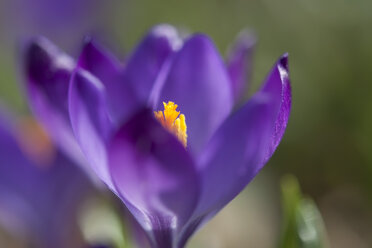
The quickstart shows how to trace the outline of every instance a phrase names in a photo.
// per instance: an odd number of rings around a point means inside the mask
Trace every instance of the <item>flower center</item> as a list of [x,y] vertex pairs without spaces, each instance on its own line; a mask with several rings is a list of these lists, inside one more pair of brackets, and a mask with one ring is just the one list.
[[181,143],[186,147],[187,145],[187,127],[184,114],[180,114],[180,112],[176,110],[178,106],[178,105],[171,101],[168,101],[168,103],[163,102],[164,107],[164,111],[154,111],[155,118],[161,123],[161,125],[175,136],[176,136]]

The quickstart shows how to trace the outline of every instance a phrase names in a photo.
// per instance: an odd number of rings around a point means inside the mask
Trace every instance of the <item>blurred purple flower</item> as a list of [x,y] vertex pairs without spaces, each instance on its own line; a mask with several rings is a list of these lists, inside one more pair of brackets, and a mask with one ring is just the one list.
[[[17,237],[30,240],[32,247],[54,247],[58,248],[73,247],[79,237],[76,220],[79,204],[89,194],[93,192],[89,180],[81,170],[58,151],[53,151],[43,144],[44,137],[37,134],[41,134],[35,125],[31,122],[21,125],[22,130],[17,128],[17,124],[1,112],[0,117],[0,225]],[[43,149],[45,151],[37,150],[36,147]]]
[[[25,53],[25,72],[30,103],[34,111],[64,150],[76,158],[84,156],[98,176],[124,203],[147,233],[152,247],[164,248],[183,247],[191,235],[203,224],[216,214],[248,184],[273,154],[283,135],[288,121],[291,102],[287,55],[283,55],[274,66],[261,89],[242,106],[233,111],[234,104],[239,101],[245,82],[244,77],[251,54],[253,42],[244,35],[238,39],[227,66],[210,39],[202,34],[194,34],[183,41],[173,27],[166,25],[153,27],[126,62],[125,66],[95,42],[87,39],[80,57],[76,62],[47,41],[41,38],[31,43]],[[177,126],[175,119],[179,113],[173,108],[169,113],[177,115],[170,122],[164,110],[165,120],[155,116],[153,111],[161,110],[163,102],[175,101],[186,118],[187,133],[180,114]],[[187,144],[181,141],[187,137]]]
[[248,30],[243,30],[239,35],[236,42],[233,46],[229,54],[227,67],[231,82],[232,86],[232,92],[235,99],[241,98],[247,91],[250,85],[250,81],[252,72],[253,53],[254,53],[256,41],[256,37],[253,32]]
[[31,1],[27,0],[11,0],[8,6],[9,8],[15,10],[11,13],[22,19],[25,25],[28,21],[34,23],[34,25],[48,27],[47,24],[51,28],[60,28],[64,29],[69,27],[70,28],[74,25],[80,25],[97,6],[98,2],[97,0],[35,0]]
[[95,0],[6,0],[0,2],[0,35],[9,45],[13,45],[14,41],[18,41],[38,34],[42,34],[57,40],[66,47],[70,48],[72,42],[76,43],[82,36],[88,32],[95,32],[102,26],[104,14],[109,1]]

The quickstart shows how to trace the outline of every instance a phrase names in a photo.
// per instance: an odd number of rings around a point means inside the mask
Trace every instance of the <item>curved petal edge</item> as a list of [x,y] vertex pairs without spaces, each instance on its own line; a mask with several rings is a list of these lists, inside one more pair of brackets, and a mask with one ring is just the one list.
[[292,101],[291,96],[291,88],[289,74],[288,57],[287,53],[280,58],[272,70],[267,79],[261,91],[272,95],[277,99],[275,104],[279,105],[278,110],[275,122],[275,125],[273,129],[271,142],[264,160],[264,164],[268,161],[275,151],[279,144],[283,136],[287,126],[290,114]]

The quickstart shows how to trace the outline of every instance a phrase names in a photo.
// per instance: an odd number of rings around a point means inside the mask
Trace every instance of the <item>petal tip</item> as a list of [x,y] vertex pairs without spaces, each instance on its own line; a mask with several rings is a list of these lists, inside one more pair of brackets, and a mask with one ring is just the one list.
[[27,41],[25,47],[25,51],[24,49],[26,60],[27,58],[27,63],[31,63],[33,59],[37,59],[40,54],[46,54],[48,49],[46,48],[52,46],[51,42],[45,38],[40,36],[37,37],[35,37]]
[[25,57],[26,68],[30,69],[43,68],[51,66],[51,63],[55,67],[62,68],[66,68],[70,69],[74,66],[74,61],[70,57],[65,54],[55,45],[51,41],[46,38],[42,36],[38,36],[29,40],[29,41],[25,47],[24,55]]
[[95,40],[92,36],[85,36],[83,40],[83,44],[82,48],[81,55],[84,54],[89,53],[93,51],[94,52],[99,49],[98,46],[97,42]]
[[155,35],[162,36],[170,36],[174,35],[178,33],[176,28],[173,26],[169,24],[167,24],[161,23],[163,24],[159,24],[152,27],[150,32]]
[[93,41],[93,38],[90,36],[88,35],[83,38],[83,43],[84,45],[89,44]]
[[200,33],[197,33],[189,37],[185,43],[185,46],[189,46],[192,50],[199,52],[199,55],[203,54],[206,51],[214,50],[215,51],[219,54],[215,45],[210,37],[204,34]]
[[[116,71],[120,70],[121,66],[121,62],[112,54],[111,54],[109,50],[93,37],[91,36],[86,36],[83,41],[83,45],[78,60],[78,66],[86,70],[99,77],[98,73],[99,74],[105,74],[116,73]],[[109,73],[105,70],[113,70]]]
[[83,51],[88,48],[89,49],[94,49],[98,50],[103,49],[100,44],[97,40],[97,39],[90,35],[86,35],[83,39]]
[[46,37],[42,36],[35,36],[27,40],[26,41],[25,43],[27,44],[26,47],[28,48],[35,47],[39,47],[50,46],[51,43]]
[[249,49],[250,48],[254,46],[257,42],[257,37],[256,33],[252,30],[248,28],[246,28],[239,33],[237,38],[239,45],[241,45]]
[[288,63],[289,54],[287,53],[286,53],[282,55],[279,60],[279,65],[281,65],[284,69],[288,71],[289,70]]
[[51,77],[56,68],[61,68],[70,69],[73,67],[74,63],[68,56],[63,54],[54,44],[45,37],[39,36],[40,37],[35,37],[29,40],[25,46],[24,53],[24,59],[23,63],[25,75],[31,80],[29,81],[39,84],[43,83],[45,80]]
[[150,31],[149,30],[149,35],[159,39],[160,38],[164,38],[171,46],[171,47],[175,50],[179,49],[182,45],[182,40],[179,35],[178,31],[174,26],[167,24],[159,24],[153,27],[152,27]]
[[83,42],[80,54],[78,58],[78,66],[82,67],[83,68],[86,66],[87,62],[86,60],[89,60],[90,54],[91,56],[92,51],[95,52],[95,45],[92,37],[90,36],[85,36],[83,40]]
[[190,43],[191,42],[192,42],[202,45],[211,43],[212,41],[209,36],[206,35],[202,33],[197,33],[193,35],[188,39]]

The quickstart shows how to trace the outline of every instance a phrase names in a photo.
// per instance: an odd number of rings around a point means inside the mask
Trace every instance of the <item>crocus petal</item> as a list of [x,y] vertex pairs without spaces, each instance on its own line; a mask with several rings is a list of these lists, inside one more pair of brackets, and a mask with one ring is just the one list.
[[182,41],[178,36],[177,30],[172,26],[163,24],[163,25],[154,26],[142,41],[131,56],[126,65],[124,75],[124,82],[129,85],[132,93],[143,103],[147,103],[148,99],[159,74],[168,60],[173,54],[177,50],[182,46]]
[[61,148],[65,152],[76,161],[81,164],[84,164],[84,159],[79,147],[74,138],[70,124],[68,112],[67,99],[70,77],[75,65],[74,61],[69,56],[65,54],[50,42],[44,38],[38,38],[29,43],[25,51],[23,68],[26,76],[26,88],[31,108],[37,117],[49,132],[53,139]]
[[114,137],[109,150],[109,162],[111,175],[119,195],[128,208],[149,235],[154,247],[165,248],[173,247],[176,230],[185,223],[193,210],[198,197],[198,181],[193,160],[185,149],[177,139],[167,131],[154,119],[152,111],[144,110],[138,113],[125,124]]
[[90,72],[94,75],[104,83],[106,87],[110,84],[110,79],[115,75],[119,73],[123,66],[121,64],[111,53],[104,48],[91,38],[87,37],[85,40],[84,45],[82,51],[78,60],[78,65],[81,68],[86,70]]
[[124,66],[111,54],[96,42],[90,38],[86,38],[85,43],[77,64],[77,68],[83,69],[89,72],[99,79],[106,88],[107,102],[110,113],[115,122],[119,123],[129,115],[131,111],[137,103],[135,95],[123,78],[123,74]]
[[[190,223],[191,228],[196,229],[210,213],[216,213],[236,196],[249,183],[262,167],[262,163],[265,153],[265,148],[268,145],[273,124],[275,109],[270,108],[270,99],[267,95],[259,94],[254,97],[224,123],[212,138],[203,152],[198,162],[199,169],[202,177],[202,191],[199,203]],[[187,230],[186,235],[191,235],[193,230]]]
[[39,164],[29,158],[21,147],[19,134],[16,129],[14,123],[10,121],[8,117],[0,113],[0,214],[0,225],[6,228],[11,228],[18,223],[14,235],[18,235],[19,227],[29,235],[33,236],[37,241],[36,247],[52,247],[61,248],[70,246],[70,242],[77,232],[76,217],[79,204],[89,192],[92,192],[92,186],[84,173],[74,164],[61,153],[59,151],[49,164]]
[[104,86],[99,80],[87,71],[77,70],[72,76],[69,95],[69,110],[72,127],[76,138],[86,158],[96,173],[98,177],[112,189],[113,188],[107,166],[106,143],[110,137],[113,127],[107,113],[106,98],[106,94]]
[[174,101],[178,105],[180,111],[185,114],[188,131],[188,146],[193,153],[197,154],[217,128],[229,114],[233,104],[229,78],[224,64],[218,52],[210,39],[203,35],[195,35],[185,42],[182,48],[176,55],[170,69],[169,74],[164,84],[157,103],[157,109],[162,109],[162,102]]
[[202,176],[202,192],[198,206],[186,228],[183,231],[180,241],[181,246],[186,242],[190,235],[208,220],[214,216],[218,211],[230,201],[249,183],[260,170],[268,160],[280,141],[286,127],[290,110],[290,87],[288,73],[288,57],[286,53],[280,58],[271,71],[263,88],[236,113],[225,122],[212,138],[204,151],[203,151],[198,164],[201,170]]
[[249,80],[251,79],[252,66],[252,62],[254,50],[256,43],[256,36],[252,33],[246,30],[240,33],[229,55],[228,60],[228,71],[230,78],[232,90],[234,97],[235,102],[239,101],[244,94],[248,88],[250,84]]
[[[2,111],[1,110],[0,117],[0,198],[1,202],[0,207],[0,225],[4,228],[11,232],[14,230],[26,235],[30,235],[30,231],[33,226],[39,225],[37,219],[33,217],[33,207],[29,200],[32,200],[33,189],[24,186],[21,182],[27,183],[30,180],[35,182],[35,187],[39,187],[38,179],[32,169],[32,163],[22,152],[17,142],[14,127],[15,125],[9,119],[9,115]],[[17,218],[21,216],[22,222]]]
[[272,134],[271,144],[268,148],[267,154],[265,158],[265,163],[269,160],[279,144],[284,134],[289,118],[291,107],[291,89],[289,76],[288,59],[288,54],[284,54],[278,61],[273,68],[261,90],[261,91],[271,95],[277,100],[273,103],[280,106],[277,115],[274,128]]

